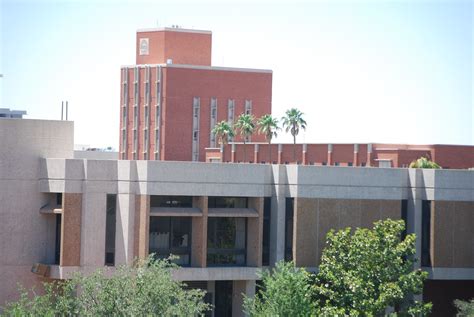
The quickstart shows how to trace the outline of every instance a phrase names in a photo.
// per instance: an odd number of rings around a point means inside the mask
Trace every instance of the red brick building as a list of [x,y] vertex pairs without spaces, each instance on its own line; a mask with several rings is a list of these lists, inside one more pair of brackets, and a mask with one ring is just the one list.
[[[212,36],[211,31],[191,30],[176,28],[138,30],[136,41],[136,65],[122,67],[121,82],[120,159],[155,160],[245,162],[282,164],[295,163],[306,165],[397,167],[407,167],[410,162],[422,156],[429,157],[445,168],[474,168],[474,146],[438,145],[374,144],[297,144],[295,159],[293,159],[293,144],[273,144],[269,146],[262,135],[255,134],[245,148],[238,136],[221,150],[211,130],[218,121],[226,120],[232,123],[241,113],[252,113],[256,118],[272,112],[272,71],[268,70],[216,67],[211,66]],[[272,156],[270,160],[270,147]]]
[[[138,31],[136,49],[137,54],[136,65],[122,67],[121,120],[120,159],[144,159],[186,161],[205,161],[205,148],[217,146],[215,138],[211,133],[213,127],[218,121],[226,120],[233,122],[242,112],[251,113],[258,117],[271,111],[272,81],[272,70],[265,70],[219,67],[211,66],[212,33],[208,31],[190,30],[175,28],[164,28]],[[264,141],[263,136],[254,136],[251,141]]]
[[243,143],[233,143],[225,146],[222,150],[218,148],[206,148],[206,161],[220,161],[223,156],[222,162],[233,162],[270,163],[270,146],[271,148],[271,162],[275,164],[286,164],[295,163],[305,165],[351,166],[392,167],[404,168],[409,166],[412,161],[422,157],[430,158],[445,169],[466,169],[474,167],[474,147],[458,145],[417,145],[373,143],[369,144],[296,144],[296,160],[293,159],[293,144],[273,144],[263,143],[247,144],[244,157]]

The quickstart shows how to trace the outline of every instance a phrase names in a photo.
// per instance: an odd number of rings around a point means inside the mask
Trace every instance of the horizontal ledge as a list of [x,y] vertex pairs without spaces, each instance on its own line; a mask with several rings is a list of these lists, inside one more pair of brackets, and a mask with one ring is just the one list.
[[208,211],[208,216],[211,217],[259,217],[258,213],[255,209],[251,208],[209,208]]
[[150,210],[150,216],[179,216],[183,217],[187,216],[194,217],[198,217],[202,216],[202,212],[200,208],[186,207],[180,207],[176,208],[170,207],[151,207]]
[[[50,206],[49,204],[45,206],[40,208],[39,212],[42,214],[61,214],[63,213],[63,209],[61,208],[55,208],[52,206]],[[61,207],[59,206],[54,206],[57,207]]]

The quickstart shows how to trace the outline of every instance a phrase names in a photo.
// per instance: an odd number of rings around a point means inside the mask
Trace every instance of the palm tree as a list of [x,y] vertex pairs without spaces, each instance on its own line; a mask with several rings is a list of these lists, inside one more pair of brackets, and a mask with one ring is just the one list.
[[415,160],[410,163],[409,168],[420,168],[437,169],[441,169],[441,168],[438,164],[433,161],[429,160],[430,159],[423,157],[418,158],[420,159]]
[[267,141],[268,141],[269,147],[269,156],[270,164],[272,164],[271,153],[271,141],[273,137],[277,137],[277,132],[280,128],[278,125],[278,119],[273,117],[269,114],[265,114],[260,118],[259,119],[257,123],[259,127],[258,131],[260,134],[264,134]]
[[[212,130],[212,134],[213,132],[217,138],[220,145],[221,145],[222,151],[223,153],[224,145],[228,143],[229,139],[235,136],[235,133],[233,128],[231,124],[230,124],[226,121],[222,121],[218,123],[217,123]],[[221,161],[223,161],[224,157],[222,152],[222,156]]]
[[244,147],[244,162],[246,159],[246,142],[250,136],[254,133],[256,127],[255,123],[255,119],[253,115],[249,114],[241,114],[237,119],[236,124],[235,122],[235,127],[239,132],[239,134],[243,137]]
[[305,130],[307,124],[303,117],[303,113],[299,110],[295,108],[286,111],[285,115],[282,119],[282,125],[287,133],[291,132],[293,139],[293,161],[296,161],[296,154],[295,150],[296,144],[296,137],[299,133],[300,128]]

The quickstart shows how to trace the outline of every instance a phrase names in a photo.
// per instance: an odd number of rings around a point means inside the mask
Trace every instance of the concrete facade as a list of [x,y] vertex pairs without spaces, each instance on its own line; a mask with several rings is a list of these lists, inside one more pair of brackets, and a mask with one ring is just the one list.
[[[474,282],[474,269],[471,232],[474,196],[474,171],[436,170],[255,164],[226,164],[133,160],[93,160],[73,158],[73,125],[68,121],[9,120],[0,120],[0,132],[15,136],[1,139],[0,182],[1,242],[0,283],[0,305],[17,297],[16,281],[29,288],[46,279],[63,279],[78,271],[88,273],[105,266],[107,261],[107,222],[108,194],[116,197],[113,253],[114,265],[107,264],[111,275],[117,265],[131,264],[136,257],[146,257],[150,251],[150,222],[154,219],[191,219],[190,263],[173,272],[174,279],[204,283],[206,289],[215,295],[217,284],[228,281],[232,287],[231,305],[234,317],[242,315],[242,293],[254,295],[258,269],[273,264],[289,255],[297,265],[313,270],[318,267],[327,230],[348,227],[370,227],[374,221],[387,218],[406,220],[408,229],[419,237],[417,247],[418,257],[429,250],[432,266],[422,267],[431,274],[425,290],[427,298],[434,298],[439,308],[446,304],[438,297],[440,281],[449,281],[460,287]],[[245,261],[243,265],[213,266],[209,262],[209,222],[217,218],[245,218]],[[188,207],[160,207],[150,203],[155,196],[193,197]],[[210,201],[218,197],[243,197],[248,205],[231,208],[210,207]],[[55,261],[58,215],[61,215],[60,263]],[[431,202],[429,213],[430,231],[426,232],[425,206],[427,201]],[[270,203],[269,226],[264,226],[265,202]],[[428,237],[428,249],[421,244],[422,236]],[[270,261],[263,263],[264,251],[269,253]],[[270,236],[269,243],[265,245],[263,239],[265,232]],[[472,289],[466,289],[463,294],[472,294]],[[294,210],[292,218],[288,209]]]

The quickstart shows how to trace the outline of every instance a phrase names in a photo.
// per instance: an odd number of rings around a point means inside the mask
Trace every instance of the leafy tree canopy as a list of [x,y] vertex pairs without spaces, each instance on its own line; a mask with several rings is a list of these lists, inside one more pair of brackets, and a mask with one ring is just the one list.
[[384,221],[378,221],[372,230],[368,229],[357,228],[352,235],[350,227],[337,232],[331,231],[327,234],[327,246],[323,251],[322,258],[314,289],[316,295],[319,315],[377,316],[383,314],[389,306],[395,307],[398,315],[413,315],[430,313],[431,305],[411,301],[408,297],[412,294],[421,294],[423,287],[423,282],[427,277],[427,273],[420,270],[413,270],[415,250],[415,234],[409,234],[402,240],[405,227],[403,220],[397,221],[388,219]]
[[455,299],[454,304],[458,310],[457,316],[460,317],[470,317],[474,316],[474,298],[473,298],[469,301],[456,300]]
[[205,292],[197,289],[188,290],[184,288],[185,284],[172,279],[171,272],[176,266],[170,263],[170,259],[164,260],[154,260],[151,256],[145,260],[137,262],[137,265],[130,267],[125,266],[119,267],[115,273],[108,276],[104,270],[99,270],[90,275],[76,274],[73,278],[57,283],[45,283],[45,295],[36,295],[33,290],[31,294],[23,288],[19,301],[7,305],[5,312],[6,316],[152,316],[192,316],[202,314],[210,308],[203,300]]
[[441,167],[436,163],[424,157],[422,157],[418,159],[411,162],[409,166],[409,168],[417,168],[436,169],[441,169]]
[[310,274],[303,269],[295,268],[292,262],[284,262],[282,261],[277,263],[275,268],[270,271],[262,271],[258,274],[262,280],[263,285],[263,289],[259,290],[255,297],[245,299],[244,306],[247,313],[252,316],[309,316],[313,314],[315,310],[311,295],[311,291]]

